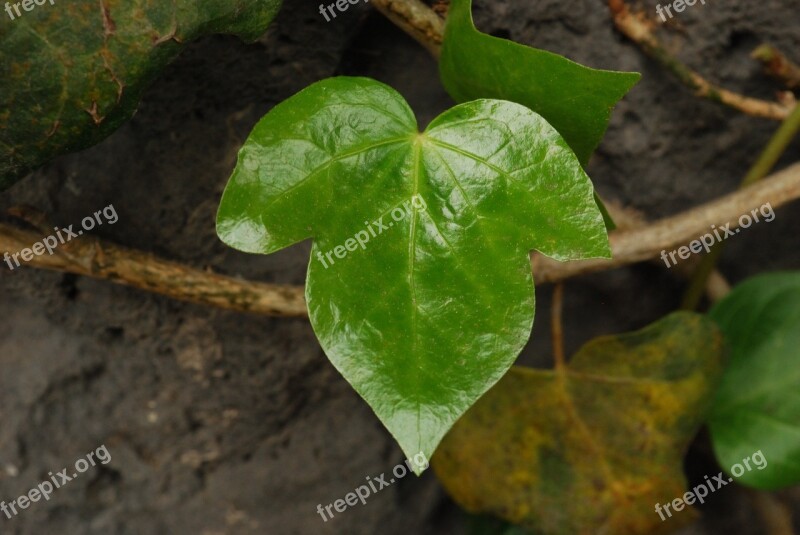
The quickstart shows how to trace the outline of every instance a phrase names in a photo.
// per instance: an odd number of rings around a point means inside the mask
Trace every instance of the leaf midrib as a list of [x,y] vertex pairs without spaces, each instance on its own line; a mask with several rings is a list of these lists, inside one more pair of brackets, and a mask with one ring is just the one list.
[[[418,211],[412,200],[411,204],[413,212],[410,223],[409,240],[409,283],[412,301],[411,312],[412,349],[412,355],[414,355],[415,365],[416,384],[419,388],[420,380],[420,357],[416,351],[417,339],[417,298],[415,289],[414,272],[415,256],[416,224]],[[413,179],[411,200],[415,199],[419,191],[419,182],[421,159],[420,136],[416,136],[413,147],[414,150],[412,180]],[[417,404],[417,435],[418,445],[421,451],[421,400],[418,391],[416,398]]]

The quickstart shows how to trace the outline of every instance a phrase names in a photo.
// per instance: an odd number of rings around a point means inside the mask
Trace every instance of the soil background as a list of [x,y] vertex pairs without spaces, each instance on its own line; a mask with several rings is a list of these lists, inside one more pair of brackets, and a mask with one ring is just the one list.
[[[101,281],[27,268],[0,273],[0,497],[7,502],[104,443],[112,455],[111,463],[91,470],[10,521],[0,517],[2,534],[454,534],[467,533],[466,520],[428,470],[421,478],[407,477],[325,524],[315,510],[402,461],[402,453],[368,407],[328,363],[307,321],[254,317],[186,304]],[[371,76],[394,86],[408,99],[423,125],[453,104],[439,82],[435,60],[363,2],[327,23],[310,0],[288,0],[279,17],[261,41],[247,45],[232,37],[216,36],[192,44],[148,90],[134,119],[97,147],[55,160],[0,195],[0,211],[22,203],[44,210],[55,225],[69,225],[112,203],[120,220],[95,231],[104,238],[188,264],[254,280],[302,285],[308,261],[308,242],[267,257],[250,256],[226,248],[214,235],[214,213],[239,149],[255,122],[277,103],[319,79],[338,74]],[[617,108],[607,135],[588,170],[601,194],[657,219],[733,190],[778,124],[748,117],[696,97],[614,31],[605,2],[598,0],[476,0],[475,19],[481,31],[556,52],[593,67],[642,72],[643,80]],[[800,5],[797,0],[728,0],[690,7],[673,20],[667,38],[674,53],[715,82],[753,96],[772,98],[779,88],[748,55],[756,45],[769,41],[800,62]],[[566,286],[565,329],[569,353],[596,335],[639,329],[677,307],[683,284],[665,269],[645,264],[570,281]],[[730,242],[720,269],[734,282],[763,271],[800,268],[800,205],[781,209],[773,223],[760,223]],[[702,509],[703,519],[680,533],[741,535],[766,533],[745,490],[731,485],[713,495]],[[549,287],[537,288],[538,312],[532,340],[519,362],[549,366]],[[685,469],[693,481],[718,471],[702,432],[689,454]],[[782,164],[800,159],[800,146],[795,142]],[[789,490],[783,494],[798,506],[800,492]],[[656,1],[643,6],[654,17]]]

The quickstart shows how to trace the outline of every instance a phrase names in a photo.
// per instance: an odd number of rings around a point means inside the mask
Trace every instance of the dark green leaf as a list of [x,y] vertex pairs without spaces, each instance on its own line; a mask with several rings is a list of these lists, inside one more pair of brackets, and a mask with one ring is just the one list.
[[[710,312],[711,317],[718,322],[731,347],[732,357],[721,384],[709,422],[715,452],[722,467],[742,484],[763,489],[776,489],[800,482],[800,349],[800,272],[768,274],[756,277],[738,286]],[[767,464],[759,468],[751,460],[750,469],[736,475],[730,470],[736,463],[744,468],[743,460],[760,451]]]
[[54,3],[35,4],[32,11],[22,11],[19,18],[12,9],[13,20],[3,11],[0,26],[0,191],[55,156],[94,145],[114,131],[133,114],[144,90],[164,66],[180,52],[186,42],[210,33],[230,33],[251,41],[263,33],[280,6],[280,0],[177,0],[160,2],[137,0],[59,0]]
[[481,33],[474,26],[471,13],[471,0],[451,0],[440,63],[440,75],[445,88],[456,101],[463,102],[480,98],[494,98],[520,103],[538,113],[559,131],[584,166],[606,132],[612,108],[639,80],[640,74],[597,70],[580,65],[561,56]]
[[529,250],[536,249],[559,260],[608,256],[607,237],[588,177],[558,133],[539,116],[518,104],[487,99],[460,105],[442,114],[420,134],[412,110],[396,91],[371,79],[335,78],[316,83],[273,109],[254,129],[240,153],[238,164],[224,193],[217,220],[218,236],[231,246],[247,252],[269,253],[309,238],[314,239],[306,289],[311,324],[332,363],[372,407],[409,456],[423,451],[428,458],[453,422],[507,371],[528,339],[533,319],[534,302]]

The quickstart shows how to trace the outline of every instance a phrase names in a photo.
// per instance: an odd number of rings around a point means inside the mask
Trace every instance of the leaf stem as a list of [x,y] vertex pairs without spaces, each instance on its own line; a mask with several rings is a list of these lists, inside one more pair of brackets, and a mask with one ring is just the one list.
[[[770,173],[791,142],[800,130],[800,105],[798,105],[781,125],[771,139],[755,163],[750,169],[741,184],[739,190],[744,189],[762,179]],[[681,308],[687,310],[693,310],[697,308],[702,298],[709,276],[715,268],[724,250],[724,241],[716,244],[708,255],[704,257],[692,277],[689,287],[684,296]]]
[[551,313],[551,330],[553,351],[555,367],[556,371],[563,371],[566,367],[566,363],[564,351],[562,318],[563,306],[563,295],[564,285],[562,281],[555,285],[552,298]]

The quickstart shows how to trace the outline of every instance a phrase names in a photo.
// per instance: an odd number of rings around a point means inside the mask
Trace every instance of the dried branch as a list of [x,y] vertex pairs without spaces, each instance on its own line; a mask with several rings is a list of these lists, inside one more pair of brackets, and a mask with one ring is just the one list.
[[699,237],[708,232],[712,225],[731,223],[730,229],[738,228],[738,217],[769,202],[774,209],[800,197],[800,162],[758,183],[672,217],[661,220],[641,229],[611,232],[610,239],[613,258],[609,260],[590,260],[560,263],[537,253],[532,256],[532,266],[537,283],[555,282],[582,274],[611,269],[625,265],[658,257],[663,250],[670,251]]
[[[762,179],[773,171],[778,162],[800,130],[800,106],[797,106],[786,120],[780,126],[758,158],[749,170],[739,188],[744,188]],[[723,253],[725,246],[724,242],[715,244],[710,254],[704,257],[694,275],[683,299],[682,308],[686,310],[694,310],[700,303],[703,292],[707,287],[707,282]]]
[[[649,223],[642,213],[630,208],[619,206],[613,202],[604,201],[605,206],[615,222],[619,231],[636,229],[646,227]],[[731,286],[722,274],[716,268],[709,275],[705,288],[706,295],[710,302],[715,303],[727,295],[731,290]],[[673,271],[679,276],[687,280],[691,280],[697,268],[702,262],[700,258],[692,258],[683,263],[673,266]],[[659,257],[651,260],[653,264],[663,267],[663,262]]]
[[[57,248],[53,255],[35,256],[28,265],[39,268],[72,273],[99,279],[104,279],[186,301],[227,309],[271,316],[302,317],[307,315],[302,287],[283,286],[240,280],[189,267],[159,258],[147,253],[122,247],[88,236],[83,236]],[[0,251],[21,251],[42,239],[42,234],[20,229],[0,222]],[[4,262],[0,269],[9,270]]]
[[[57,249],[55,255],[35,256],[28,266],[71,273],[119,283],[186,301],[233,310],[271,316],[298,317],[307,315],[302,287],[276,285],[238,280],[164,260],[147,253],[122,247],[94,238],[84,236]],[[732,221],[734,229],[740,215],[769,201],[774,209],[800,197],[800,162],[750,187],[683,213],[640,228],[612,232],[610,237],[613,260],[593,260],[559,263],[537,253],[532,256],[531,262],[536,284],[550,283],[587,273],[606,270],[658,257],[663,249],[670,250],[707,232],[711,225]],[[43,234],[19,229],[9,224],[0,224],[0,251],[19,251],[42,239]],[[717,278],[712,281],[718,293],[726,291],[726,284]]]
[[433,10],[419,0],[372,0],[372,4],[391,21],[430,51],[435,57],[439,58],[444,32],[444,20],[437,15]]
[[675,75],[683,84],[695,91],[698,96],[721,103],[749,115],[776,120],[783,120],[791,113],[792,107],[780,103],[761,100],[740,95],[711,83],[670,54],[652,30],[653,24],[642,15],[632,13],[624,0],[608,0],[609,7],[618,30],[642,48],[645,53]]

